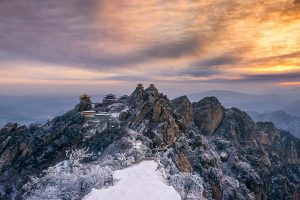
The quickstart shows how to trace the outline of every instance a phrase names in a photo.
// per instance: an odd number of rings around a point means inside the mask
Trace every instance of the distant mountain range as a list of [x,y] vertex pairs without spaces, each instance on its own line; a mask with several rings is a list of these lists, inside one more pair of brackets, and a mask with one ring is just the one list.
[[254,94],[240,93],[231,91],[221,90],[211,90],[211,91],[189,94],[188,97],[193,101],[197,101],[202,98],[209,96],[213,96],[217,97],[224,106],[228,108],[233,107],[237,107],[243,110],[249,111],[253,111],[261,113],[266,112],[271,112],[280,110],[284,110],[289,114],[297,116],[300,116],[300,93],[287,93],[269,94],[263,95],[265,94]]
[[[72,108],[74,104],[78,101],[78,96],[0,96],[0,128],[9,122],[13,121],[22,124],[40,123],[44,123],[48,120],[56,116],[64,113]],[[103,95],[95,95],[94,100],[100,102],[102,99]]]
[[300,100],[297,101],[291,104],[284,107],[283,110],[290,114],[295,116],[299,116],[300,118]]
[[[78,96],[0,96],[0,128],[2,127],[7,123],[13,121],[22,124],[39,123],[43,123],[50,119],[71,109],[72,107],[78,100]],[[279,110],[284,110],[288,115],[299,116],[300,118],[300,94],[292,92],[287,94],[279,93],[274,95],[270,94],[262,95],[242,93],[222,90],[213,90],[204,92],[196,93],[187,95],[192,102],[196,102],[205,97],[210,96],[216,96],[226,108],[236,107],[246,111],[254,111],[260,113],[269,112],[275,112]],[[92,96],[94,102],[101,102],[104,94],[101,94]]]
[[257,122],[259,121],[266,122],[272,122],[279,128],[288,131],[297,137],[300,138],[300,117],[290,115],[283,111],[275,111],[277,112],[262,113],[252,112],[248,112],[248,114],[250,114],[253,120]]

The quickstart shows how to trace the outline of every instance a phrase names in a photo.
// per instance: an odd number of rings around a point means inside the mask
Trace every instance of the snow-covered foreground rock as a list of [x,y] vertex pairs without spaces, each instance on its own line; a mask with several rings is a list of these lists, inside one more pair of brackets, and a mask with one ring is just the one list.
[[158,163],[152,160],[147,160],[133,166],[120,170],[114,171],[114,179],[117,179],[116,183],[112,186],[104,189],[94,189],[83,199],[88,200],[141,200],[139,199],[148,200],[181,200],[180,196],[177,192],[172,186],[168,186],[164,180],[162,172],[158,168]]

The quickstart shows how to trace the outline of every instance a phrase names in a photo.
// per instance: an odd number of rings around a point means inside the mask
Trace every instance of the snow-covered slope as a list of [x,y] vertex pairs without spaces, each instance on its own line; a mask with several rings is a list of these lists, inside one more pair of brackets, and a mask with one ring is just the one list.
[[112,186],[104,189],[94,189],[83,199],[88,200],[142,200],[179,200],[181,199],[179,194],[172,186],[168,186],[164,180],[162,172],[158,168],[158,163],[152,160],[146,160],[136,165],[120,170],[114,171],[114,179],[117,179],[116,183]]

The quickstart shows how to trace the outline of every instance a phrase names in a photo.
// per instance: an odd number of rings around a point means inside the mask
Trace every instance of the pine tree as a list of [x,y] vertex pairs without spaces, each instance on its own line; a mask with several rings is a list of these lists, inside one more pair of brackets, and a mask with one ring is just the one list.
[[88,94],[84,94],[80,96],[80,101],[91,101],[91,96],[87,95]]

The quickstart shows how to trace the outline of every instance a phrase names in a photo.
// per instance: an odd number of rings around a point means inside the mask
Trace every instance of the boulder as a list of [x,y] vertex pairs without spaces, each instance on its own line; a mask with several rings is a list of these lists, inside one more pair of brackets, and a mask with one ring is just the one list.
[[226,152],[221,152],[220,154],[220,158],[222,162],[226,162],[228,160],[229,156]]
[[185,122],[189,124],[193,124],[194,123],[193,116],[193,108],[192,104],[189,100],[187,96],[182,96],[177,98],[176,98],[171,101],[172,105],[175,107],[175,111],[182,115],[185,120]]
[[193,112],[194,122],[197,127],[198,127],[202,134],[207,135],[212,135],[219,127],[224,118],[224,109],[223,107],[216,97],[206,97],[196,103],[193,103]]

